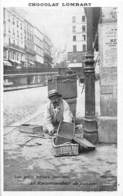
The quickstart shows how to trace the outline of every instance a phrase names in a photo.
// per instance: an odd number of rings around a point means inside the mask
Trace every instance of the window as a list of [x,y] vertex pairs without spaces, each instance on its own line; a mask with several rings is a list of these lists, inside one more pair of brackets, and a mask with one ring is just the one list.
[[22,29],[22,23],[20,23],[20,29]]
[[82,28],[82,32],[85,32],[85,25],[83,25]]
[[77,50],[76,45],[73,45],[73,52],[76,52]]
[[17,27],[19,27],[19,22],[17,20]]
[[85,22],[85,16],[82,16],[82,22]]
[[4,7],[3,12],[3,18],[5,19],[6,18],[5,9]]
[[15,59],[15,52],[12,52],[12,59],[16,60]]
[[19,54],[17,52],[17,62],[19,59]]
[[83,44],[83,51],[86,51],[86,46],[87,45]]
[[83,37],[83,41],[87,40],[86,39],[86,35],[82,35]]
[[72,18],[72,22],[75,23],[76,21],[76,17],[74,15]]
[[76,26],[73,26],[73,30],[72,28],[74,34],[76,31]]
[[7,59],[7,55],[6,51],[3,51],[3,55],[4,59]]
[[11,41],[9,37],[9,44],[11,44]]
[[6,34],[6,24],[4,24],[4,37]]
[[15,23],[14,17],[13,16],[13,26]]
[[74,34],[73,39],[73,41],[76,41],[76,36]]
[[14,28],[13,30],[13,35],[15,35]]

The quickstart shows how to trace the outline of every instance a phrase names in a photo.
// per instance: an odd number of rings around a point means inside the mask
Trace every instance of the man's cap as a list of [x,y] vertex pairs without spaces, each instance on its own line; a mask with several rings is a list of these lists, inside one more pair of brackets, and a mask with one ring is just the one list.
[[55,89],[51,90],[48,92],[48,98],[50,98],[54,96],[56,96],[61,97],[62,95]]

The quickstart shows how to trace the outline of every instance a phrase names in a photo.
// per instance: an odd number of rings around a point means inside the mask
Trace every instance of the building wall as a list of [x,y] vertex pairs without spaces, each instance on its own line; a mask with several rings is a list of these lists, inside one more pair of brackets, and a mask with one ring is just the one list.
[[32,23],[29,23],[26,19],[25,21],[25,47],[26,57],[25,62],[26,60],[25,65],[27,67],[34,67],[34,58],[35,54],[34,49],[34,27],[30,24]]
[[16,63],[16,65],[21,64],[21,62],[25,60],[24,47],[24,20],[21,18],[14,12],[10,9],[6,9],[8,8],[4,9],[3,14],[4,33],[4,49],[3,51],[4,55],[4,59],[10,60],[14,63]]
[[[51,40],[45,35],[36,27],[35,27],[27,20],[22,16],[20,14],[19,9],[9,8],[4,8],[3,13],[3,24],[4,28],[3,29],[3,38],[4,42],[3,53],[4,60],[10,61],[12,66],[16,68],[17,66],[24,67],[33,67],[37,66],[39,67],[43,67],[45,66],[45,62],[48,62],[48,64],[51,64],[51,59],[52,61],[51,54]],[[44,42],[44,36],[45,38],[45,45]]]
[[84,11],[83,11],[81,15],[79,14],[78,16],[77,14],[73,16],[72,17],[72,25],[71,23],[72,28],[71,33],[72,31],[71,37],[71,41],[70,52],[73,52],[76,45],[76,51],[83,51],[83,50],[85,51],[86,50],[87,40],[87,24],[86,17]]
[[44,47],[44,65],[48,67],[51,67],[52,61],[51,53],[52,49],[52,45],[51,40],[47,37],[49,36],[44,35],[43,43]]
[[43,49],[44,51],[43,44],[43,33],[39,31],[39,30],[36,26],[34,29],[34,50],[36,54],[35,57],[35,62],[40,63],[38,64],[43,64],[44,62],[44,55],[43,52],[44,54]]
[[114,14],[116,15],[114,12],[114,8],[109,8],[105,9],[102,9],[102,16],[101,14],[102,19],[102,23],[98,25],[100,26],[98,27],[99,33],[98,32],[99,37],[99,43],[100,63],[100,117],[98,122],[99,136],[99,142],[116,143],[117,141],[117,19],[114,20]]
[[76,68],[78,63],[80,64],[81,62],[81,67],[82,65],[82,60],[80,61],[80,55],[81,57],[83,56],[82,53],[84,53],[87,49],[87,21],[86,16],[84,10],[81,10],[81,12],[75,12],[75,13],[71,18],[71,30],[69,46],[68,53],[68,62],[73,64],[74,63]]

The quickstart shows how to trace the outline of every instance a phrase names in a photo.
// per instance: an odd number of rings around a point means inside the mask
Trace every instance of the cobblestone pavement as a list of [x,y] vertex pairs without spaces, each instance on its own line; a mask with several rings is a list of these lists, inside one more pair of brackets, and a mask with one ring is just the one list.
[[[91,152],[81,153],[77,156],[55,157],[53,151],[52,144],[52,140],[49,136],[45,135],[45,138],[41,138],[31,137],[28,134],[20,132],[20,127],[15,127],[11,131],[4,135],[4,190],[15,191],[64,191],[103,191],[113,191],[117,189],[117,165],[116,161],[117,153],[117,149],[116,145],[97,145],[96,150]],[[37,118],[31,120],[31,124],[37,123],[41,117],[37,116]]]
[[[52,143],[52,139],[47,136],[45,138],[41,138],[31,137],[27,134],[20,132],[20,126],[16,127],[16,125],[19,125],[26,121],[27,123],[36,124],[42,124],[42,119],[44,112],[44,107],[47,100],[47,87],[41,87],[38,89],[33,89],[13,93],[11,92],[4,94],[4,116],[5,126],[8,126],[4,128],[4,190],[15,191],[49,191],[94,191],[102,191],[106,190],[109,191],[113,191],[117,189],[117,149],[116,145],[97,145],[96,150],[91,152],[81,153],[77,156],[55,157],[53,152]],[[81,92],[82,86],[78,86],[77,112],[77,116],[80,117],[84,114],[84,92],[82,95]],[[99,114],[99,106],[98,97],[96,93],[97,98],[96,105],[96,110]],[[30,118],[31,115],[37,111],[37,116]],[[12,125],[14,121],[16,124],[15,127],[9,127],[8,125]],[[29,121],[25,118],[28,117]]]

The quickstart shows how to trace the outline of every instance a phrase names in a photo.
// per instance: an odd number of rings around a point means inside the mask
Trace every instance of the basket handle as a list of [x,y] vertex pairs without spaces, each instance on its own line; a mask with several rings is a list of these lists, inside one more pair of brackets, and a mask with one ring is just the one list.
[[62,121],[60,121],[57,129],[57,134],[58,136],[58,132]]

